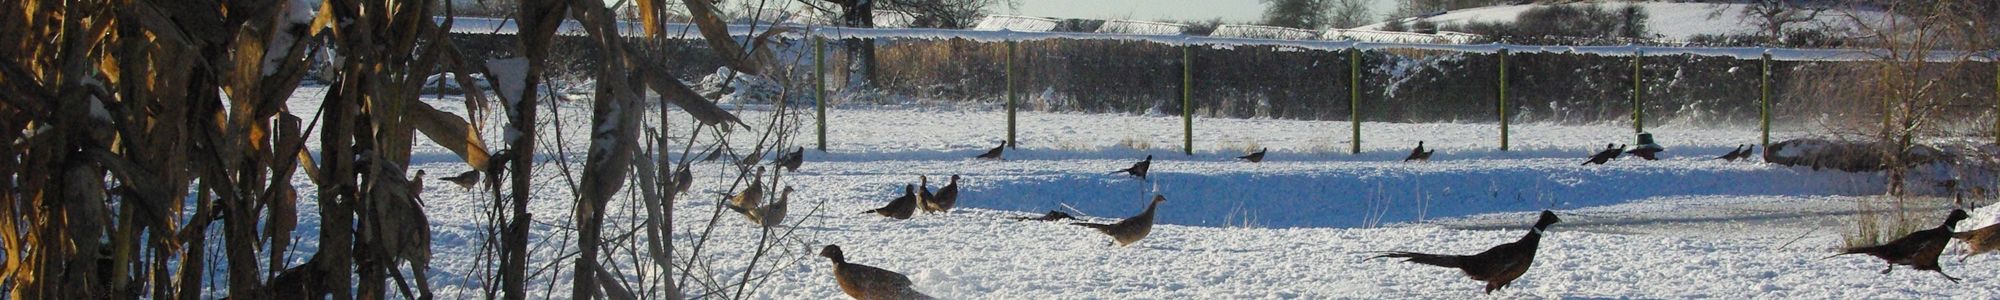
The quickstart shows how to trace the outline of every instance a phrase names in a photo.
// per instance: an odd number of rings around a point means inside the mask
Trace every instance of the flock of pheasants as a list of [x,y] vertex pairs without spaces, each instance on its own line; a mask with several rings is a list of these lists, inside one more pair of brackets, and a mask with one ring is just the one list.
[[[1549,226],[1562,221],[1554,212],[1543,210],[1529,232],[1516,241],[1499,245],[1473,255],[1453,255],[1395,251],[1381,252],[1371,258],[1400,258],[1408,262],[1458,269],[1474,280],[1485,282],[1486,294],[1505,287],[1526,273],[1531,265],[1542,234]],[[1969,217],[1964,209],[1954,209],[1941,226],[1912,233],[1881,245],[1849,248],[1827,258],[1849,254],[1867,254],[1884,260],[1891,265],[1881,273],[1887,274],[1897,265],[1906,265],[1918,270],[1934,271],[1953,282],[1961,280],[1943,272],[1937,260],[1952,238],[1963,239],[1971,252],[1966,257],[2000,248],[2000,224],[1965,232],[1952,232],[1957,223]],[[836,282],[844,293],[857,299],[924,299],[930,297],[912,289],[913,282],[903,274],[870,266],[848,262],[842,249],[835,244],[822,247],[820,255],[832,260]],[[928,177],[920,175],[918,185],[906,184],[902,195],[879,208],[863,211],[898,220],[911,218],[917,210],[933,213],[948,212],[955,206],[959,194],[958,175],[951,176],[948,184],[933,193],[928,184]],[[792,187],[785,187],[775,202],[763,204],[765,167],[758,167],[749,186],[722,205],[762,227],[778,226],[785,217]],[[1077,222],[1071,224],[1090,228],[1110,236],[1116,245],[1129,246],[1150,234],[1157,206],[1167,199],[1162,195],[1155,195],[1145,209],[1137,215],[1110,224]],[[1663,148],[1651,145],[1629,150],[1623,145],[1609,145],[1582,164],[1602,164],[1626,154],[1655,161]],[[771,164],[795,172],[803,162],[803,147],[781,155]],[[1152,159],[1150,155],[1128,168],[1112,171],[1144,179],[1150,170]],[[672,191],[686,192],[693,176],[685,166],[674,174]],[[1716,158],[1731,161],[1748,158],[1756,147],[1739,145],[1736,149]],[[1403,161],[1428,161],[1436,151],[1426,149],[1421,141]],[[1077,218],[1059,211],[1052,211],[1039,217],[1018,217],[1014,220],[1055,221]],[[469,187],[478,182],[476,171],[442,179]],[[975,157],[984,160],[1002,160],[1005,143]],[[1250,162],[1263,162],[1268,148],[1236,158]]]

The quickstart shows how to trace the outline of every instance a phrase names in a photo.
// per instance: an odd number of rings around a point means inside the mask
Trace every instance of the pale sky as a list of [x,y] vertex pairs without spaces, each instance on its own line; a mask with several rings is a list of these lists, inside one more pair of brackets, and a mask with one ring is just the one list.
[[[1004,14],[1064,18],[1159,20],[1193,21],[1220,18],[1229,23],[1255,22],[1260,19],[1265,6],[1260,0],[1019,0],[1019,5],[1013,9],[999,9]],[[1372,0],[1371,12],[1379,16],[1394,11],[1397,0]]]

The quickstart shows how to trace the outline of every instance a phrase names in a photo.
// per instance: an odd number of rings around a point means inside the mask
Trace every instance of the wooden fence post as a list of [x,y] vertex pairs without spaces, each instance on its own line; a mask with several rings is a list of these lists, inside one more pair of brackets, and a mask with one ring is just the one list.
[[1360,154],[1361,132],[1360,127],[1361,125],[1359,107],[1361,84],[1360,66],[1361,62],[1358,48],[1349,48],[1350,81],[1350,107],[1351,133],[1351,154]]
[[1509,147],[1509,119],[1507,113],[1507,88],[1508,84],[1507,65],[1508,49],[1501,49],[1498,53],[1498,59],[1499,63],[1498,70],[1499,75],[1498,90],[1498,94],[1496,102],[1500,127],[1500,151],[1508,151]]
[[1635,50],[1632,62],[1633,69],[1632,98],[1632,117],[1635,134],[1644,132],[1643,115],[1643,100],[1642,67],[1643,51]]
[[1760,91],[1760,128],[1761,132],[1760,145],[1768,148],[1770,144],[1771,103],[1770,94],[1771,54],[1767,52],[1761,56]]
[[1192,155],[1193,146],[1192,115],[1193,106],[1192,101],[1193,70],[1192,69],[1192,49],[1196,46],[1192,45],[1187,45],[1183,47],[1183,81],[1182,91],[1184,131],[1184,153],[1188,155]]
[[814,63],[815,71],[814,86],[816,98],[817,110],[817,115],[816,122],[818,142],[817,147],[819,151],[825,152],[827,148],[826,121],[826,112],[827,102],[825,83],[825,39],[822,37],[814,37]]
[[1006,144],[1008,148],[1015,148],[1016,144],[1018,95],[1016,93],[1016,82],[1014,66],[1014,60],[1017,52],[1018,42],[1014,41],[1008,41],[1004,67],[1004,76],[1006,80],[1006,92],[1007,101],[1006,105],[1007,113],[1007,131]]

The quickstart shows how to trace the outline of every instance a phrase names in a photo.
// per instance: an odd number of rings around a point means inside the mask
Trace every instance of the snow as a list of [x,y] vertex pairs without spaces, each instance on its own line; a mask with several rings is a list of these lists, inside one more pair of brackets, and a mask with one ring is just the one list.
[[[1670,56],[1689,55],[1723,57],[1742,59],[1760,59],[1767,53],[1775,61],[1867,61],[1889,56],[1889,52],[1877,49],[1803,49],[1785,48],[1640,46],[1633,45],[1611,46],[1510,45],[1504,44],[1479,44],[1463,45],[1420,43],[1392,43],[1318,40],[1294,40],[1236,37],[1227,37],[1220,33],[1210,36],[1175,36],[1064,32],[972,31],[936,29],[881,29],[823,27],[807,30],[813,35],[833,39],[860,38],[891,39],[927,39],[932,40],[961,39],[982,42],[1028,41],[1062,39],[1148,42],[1171,45],[1197,45],[1220,48],[1243,46],[1274,46],[1323,51],[1336,51],[1350,49],[1375,50],[1409,49],[1490,54],[1505,50],[1515,53],[1561,53],[1624,56],[1639,54],[1649,56]],[[2000,54],[1990,53],[1981,54],[1956,51],[1932,51],[1923,53],[1922,58],[1929,61],[1945,62],[1963,59],[1982,62],[1989,61]],[[1306,31],[1308,37],[1317,34]]]
[[[490,59],[485,64],[486,70],[494,81],[493,85],[498,86],[497,95],[502,99],[505,112],[510,120],[526,109],[536,109],[532,107],[521,107],[524,95],[529,61],[524,57]],[[526,134],[511,126],[503,126],[506,128],[501,138],[502,145],[512,145]]]
[[1217,37],[1230,37],[1285,40],[1302,40],[1311,39],[1319,35],[1315,32],[1307,29],[1292,28],[1269,26],[1237,24],[1228,24],[1217,27],[1210,35]]
[[[1749,5],[1741,3],[1686,3],[1664,2],[1608,2],[1599,4],[1603,8],[1613,9],[1632,4],[1642,8],[1649,14],[1646,24],[1649,31],[1669,40],[1685,40],[1697,34],[1747,34],[1757,32],[1756,25],[1742,20],[1743,10]],[[1463,25],[1471,22],[1504,23],[1515,21],[1521,13],[1546,4],[1524,4],[1492,6],[1451,11],[1441,15],[1424,18],[1440,25]],[[1804,28],[1822,26],[1830,26],[1836,28],[1853,28],[1848,12],[1836,9],[1826,11],[1812,21],[1790,24],[1788,28]],[[1850,13],[1862,20],[1881,20],[1885,14],[1879,11],[1856,11]],[[1358,27],[1357,29],[1379,30],[1385,23],[1378,23]]]
[[[885,10],[877,9],[873,11],[873,28],[909,28],[915,21],[914,15],[906,12],[894,10]],[[805,24],[825,26],[836,26],[842,24],[841,17],[838,13],[809,13],[808,16],[801,18]]]
[[284,22],[272,31],[272,37],[266,45],[261,72],[262,76],[271,76],[276,73],[282,59],[294,48],[296,42],[298,37],[293,34],[294,31],[302,31],[295,28],[308,26],[314,17],[317,6],[305,0],[292,0],[285,5],[286,13],[275,17]]
[[[448,72],[445,72],[427,77],[421,92],[428,93],[447,93],[456,94],[465,92],[465,87],[461,86],[455,73]],[[485,75],[479,73],[467,74],[471,78],[478,89],[487,90],[491,89],[491,83],[485,79]]]
[[1026,32],[1046,32],[1054,30],[1061,23],[1056,19],[1024,16],[992,15],[984,18],[970,30],[977,31],[1003,31]]
[[1103,23],[1095,32],[1102,33],[1132,34],[1139,35],[1178,35],[1183,34],[1186,30],[1187,26],[1183,24],[1132,20],[1110,20]]
[[[1879,49],[1812,49],[1733,47],[1625,46],[1591,46],[1463,44],[1473,38],[1461,33],[1442,33],[1438,36],[1451,45],[1433,42],[1378,42],[1351,40],[1320,40],[1322,33],[1308,30],[1251,25],[1223,25],[1210,36],[1164,35],[1145,33],[1107,33],[1051,32],[1058,24],[1054,19],[1014,16],[990,16],[973,30],[921,28],[861,28],[817,26],[780,34],[788,38],[803,38],[802,34],[830,39],[847,39],[852,38],[937,40],[960,39],[982,42],[1029,41],[1063,39],[1147,42],[1178,46],[1197,45],[1218,48],[1245,46],[1271,46],[1323,51],[1408,49],[1491,54],[1504,50],[1516,53],[1562,53],[1622,56],[1637,54],[1649,56],[1673,56],[1686,55],[1728,57],[1739,59],[1760,59],[1767,54],[1775,61],[1869,61],[1891,56],[1891,52]],[[457,18],[451,32],[473,34],[515,34],[517,25],[512,19]],[[2000,56],[2000,52],[1970,53],[1959,51],[1932,51],[1919,54],[1903,53],[1899,55],[1937,62],[1966,60],[1988,62]],[[728,29],[732,35],[745,36],[771,29],[771,25],[729,24]],[[559,35],[585,35],[579,23],[566,20],[557,30]],[[637,36],[644,32],[636,22],[621,22],[618,27],[622,35]],[[667,32],[696,32],[692,24],[667,23]],[[700,39],[698,34],[683,34],[670,37],[681,39]],[[1365,26],[1358,29],[1371,30],[1375,28]]]
[[[449,32],[464,34],[516,34],[519,30],[519,21],[513,18],[457,17],[451,19],[453,25]],[[565,18],[556,30],[556,35],[573,36],[587,35],[586,31],[580,22]],[[643,25],[636,22],[622,21],[613,26],[619,30],[621,36],[642,36],[644,32]],[[685,23],[669,23],[667,32],[694,32],[692,25]],[[434,17],[434,21],[442,24],[446,19],[442,17]],[[732,33],[736,33],[737,26],[731,26]]]
[[915,22],[915,16],[910,13],[892,10],[877,10],[873,11],[874,17],[873,24],[875,28],[910,28]]
[[701,94],[720,94],[721,98],[715,99],[718,104],[744,104],[753,103],[768,104],[779,98],[783,94],[779,83],[772,81],[761,76],[737,73],[725,66],[708,76],[704,76],[695,87]]
[[1435,34],[1447,43],[1456,44],[1467,44],[1485,37],[1481,35],[1468,33],[1449,31],[1439,31]]
[[[1882,176],[1707,159],[1758,137],[1756,130],[1666,124],[1648,129],[1668,150],[1661,161],[1618,160],[1603,166],[1576,166],[1604,143],[1631,140],[1627,124],[1579,125],[1515,124],[1511,151],[1497,151],[1493,124],[1461,123],[1422,124],[1363,122],[1363,154],[1347,154],[1347,121],[1196,118],[1195,155],[1179,154],[1181,135],[1179,117],[1021,112],[1019,148],[1006,151],[1006,162],[968,160],[999,142],[1005,127],[1004,112],[978,106],[949,110],[893,106],[829,108],[828,152],[808,151],[804,167],[772,184],[797,187],[787,228],[795,230],[754,273],[773,272],[754,299],[842,299],[818,246],[840,244],[852,261],[908,274],[923,293],[947,299],[1103,298],[1110,299],[1368,298],[1480,298],[1479,285],[1454,270],[1365,258],[1387,250],[1469,254],[1518,238],[1540,209],[1554,209],[1565,218],[1545,236],[1533,270],[1496,298],[1999,298],[2000,256],[1983,256],[1944,267],[1967,282],[1955,286],[1927,272],[1876,273],[1883,263],[1861,255],[1820,260],[1838,247],[1859,202],[1881,192]],[[482,225],[493,200],[433,179],[423,193],[434,234],[432,284],[442,299],[479,297]],[[534,180],[532,239],[539,244],[529,256],[531,266],[553,268],[530,279],[532,295],[568,295],[566,233],[573,196],[551,155],[566,157],[577,167],[584,148],[545,147]],[[937,178],[962,174],[960,210],[898,222],[856,212],[880,205],[921,174]],[[1020,222],[1003,219],[1061,209],[1089,220],[1108,221],[1136,214],[1154,192],[1167,196],[1152,235],[1131,247],[1106,247],[1109,237],[1058,222]],[[677,243],[685,251],[718,208],[716,194],[735,181],[733,165],[697,161],[694,196],[675,202]],[[726,214],[702,254],[716,276],[742,276],[761,230]],[[543,121],[573,133],[588,132],[589,101],[553,102]],[[465,170],[465,166],[439,145],[416,143],[411,167],[442,175]],[[635,227],[633,198],[614,197],[606,228]],[[1148,182],[1109,173],[1149,154],[1157,157]],[[316,200],[299,199],[303,237],[318,230]],[[1438,153],[1432,162],[1404,163],[1399,159],[1419,140]],[[290,103],[295,111],[314,108],[324,88],[308,86]],[[748,122],[770,120],[769,106],[731,105]],[[1271,148],[1266,163],[1250,164],[1231,159],[1251,148]],[[443,110],[464,115],[463,98],[423,98]],[[504,91],[518,62],[489,63]],[[610,253],[618,273],[633,276],[631,252]],[[589,135],[540,138],[551,145],[584,145]],[[306,239],[288,256],[296,266],[317,246]],[[734,133],[732,145],[747,145],[761,134]],[[1980,209],[1971,224],[1996,218],[2000,210]],[[1815,135],[1811,132],[1773,132],[1776,140]],[[816,140],[808,134],[792,141],[809,147]],[[676,125],[690,119],[675,111]]]
[[1409,43],[1413,44],[1432,43],[1465,44],[1478,35],[1455,33],[1450,35],[1442,34],[1429,34],[1355,29],[1351,30],[1341,29],[1326,30],[1320,35],[1320,39],[1331,40],[1393,43]]
[[526,83],[526,73],[529,67],[529,60],[524,57],[505,58],[493,59],[486,62],[486,69],[493,77],[499,87],[498,94],[510,105],[517,105],[522,99]]

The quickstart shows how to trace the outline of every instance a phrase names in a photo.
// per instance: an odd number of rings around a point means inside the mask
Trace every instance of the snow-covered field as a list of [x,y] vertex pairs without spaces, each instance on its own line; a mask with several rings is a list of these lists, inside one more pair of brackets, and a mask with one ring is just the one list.
[[[1646,27],[1652,33],[1671,40],[1685,40],[1698,34],[1751,34],[1758,30],[1757,24],[1744,20],[1745,11],[1750,4],[1738,3],[1705,3],[1604,1],[1596,3],[1607,9],[1615,9],[1629,5],[1640,7],[1648,13]],[[1441,25],[1455,24],[1462,25],[1471,22],[1513,22],[1521,13],[1546,4],[1522,4],[1518,5],[1501,5],[1455,10],[1425,19]],[[1788,28],[1812,28],[1822,26],[1838,29],[1849,29],[1857,18],[1871,22],[1883,20],[1885,14],[1875,10],[1847,11],[1836,9],[1825,11],[1809,21],[1788,25]],[[1385,24],[1377,23],[1359,27],[1358,29],[1379,29]]]
[[[830,109],[828,152],[807,151],[802,169],[777,184],[794,187],[790,238],[772,254],[779,266],[761,265],[750,274],[774,273],[757,290],[760,299],[844,299],[818,249],[827,244],[842,245],[850,261],[907,273],[923,293],[947,299],[1554,298],[2000,298],[2000,255],[1945,262],[1945,270],[1966,280],[1955,285],[1931,273],[1904,269],[1882,276],[1882,262],[1861,255],[1822,259],[1840,246],[1863,195],[1881,194],[1881,176],[1709,159],[1742,144],[1756,143],[1757,131],[1671,125],[1650,129],[1668,149],[1661,161],[1618,160],[1603,166],[1576,165],[1606,143],[1631,143],[1630,125],[1572,126],[1515,125],[1511,151],[1498,151],[1496,125],[1363,123],[1363,154],[1348,154],[1349,123],[1256,119],[1196,119],[1196,155],[1181,155],[1179,117],[1024,112],[1020,116],[1020,147],[999,162],[968,159],[1005,138],[1005,113],[1000,111],[877,107]],[[431,179],[424,195],[434,234],[432,279],[441,299],[477,297],[482,284],[473,266],[495,259],[477,253],[485,212],[492,200]],[[1482,297],[1480,286],[1455,270],[1367,258],[1386,250],[1468,254],[1520,238],[1541,208],[1555,210],[1565,218],[1544,238],[1534,268],[1510,287]],[[572,194],[553,162],[536,172],[533,267],[556,265],[531,279],[535,295],[568,296],[568,242]],[[698,162],[692,195],[675,204],[676,244],[685,252],[717,211],[719,195],[736,178],[724,162]],[[897,221],[859,212],[880,206],[926,174],[936,187],[953,174],[963,175],[960,211]],[[1086,228],[1057,223],[1005,220],[1059,209],[1092,220],[1113,220],[1138,213],[1155,192],[1167,196],[1150,237],[1130,247],[1106,246],[1109,238]],[[762,232],[725,210],[703,253],[716,277],[742,276]],[[580,168],[588,108],[574,101],[542,116],[560,121],[572,166]],[[420,142],[412,168],[448,175],[468,169],[441,147]],[[608,228],[629,228],[636,222],[632,197],[615,198]],[[1148,155],[1156,157],[1150,181],[1108,174]],[[302,87],[293,111],[314,111],[323,87]],[[1405,163],[1400,158],[1419,141],[1438,151],[1433,161]],[[301,199],[301,230],[317,231],[315,199]],[[1255,164],[1232,160],[1249,148],[1271,148],[1267,162]],[[769,121],[768,109],[740,112],[752,124]],[[460,99],[425,100],[462,115]],[[1991,223],[1996,211],[1980,211],[1965,227]],[[619,245],[615,269],[630,270],[630,255]],[[796,143],[811,146],[809,115]],[[738,131],[735,145],[744,145],[757,134]],[[314,251],[309,240],[293,256],[295,261]],[[1923,218],[1941,218],[1943,206],[1924,204],[1934,210]],[[1787,131],[1773,140],[1812,134]]]

